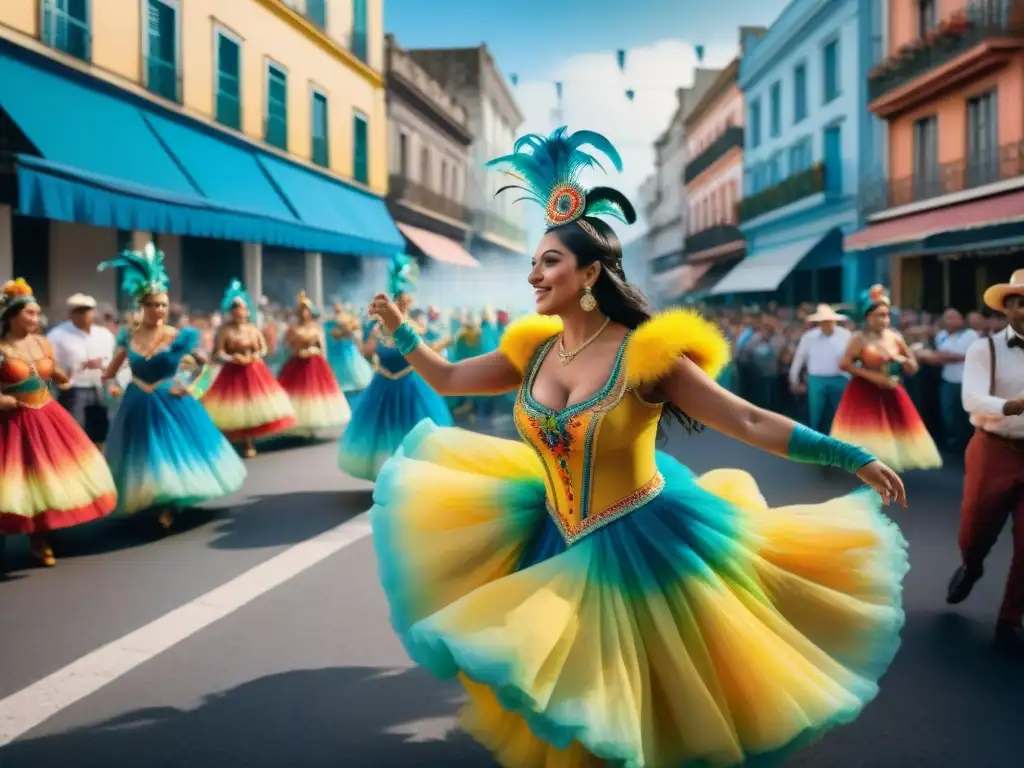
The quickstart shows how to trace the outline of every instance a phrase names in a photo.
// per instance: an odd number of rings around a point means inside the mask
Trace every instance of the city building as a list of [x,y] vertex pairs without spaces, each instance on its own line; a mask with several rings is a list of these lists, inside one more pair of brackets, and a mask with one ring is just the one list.
[[882,124],[866,110],[866,75],[871,66],[872,29],[880,28],[870,0],[841,0],[823,5],[817,0],[793,0],[763,37],[747,48],[741,60],[739,82],[747,111],[744,153],[744,194],[737,213],[747,249],[746,258],[713,288],[716,294],[742,294],[747,302],[775,300],[789,305],[804,301],[853,302],[860,291],[878,279],[872,260],[862,260],[857,253],[844,254],[843,237],[860,228],[858,189],[862,170],[859,159],[879,156]]
[[870,72],[867,85],[870,111],[887,122],[887,170],[881,178],[866,179],[861,191],[867,207],[867,227],[846,238],[846,248],[887,264],[894,300],[903,307],[936,312],[951,306],[966,310],[978,309],[984,287],[1005,277],[1024,262],[1024,161],[1024,0],[957,1],[888,0],[886,58]]
[[60,309],[67,295],[84,290],[104,302],[127,306],[114,273],[96,273],[97,264],[125,246],[155,240],[165,254],[173,298],[200,312],[217,307],[225,283],[242,275],[252,293],[292,304],[298,287],[318,301],[358,276],[364,256],[389,257],[405,246],[384,202],[388,179],[382,0],[205,0],[124,0],[120,1],[4,0],[0,10],[0,275],[22,275],[31,282],[43,304]]
[[511,152],[518,130],[524,119],[511,88],[499,69],[486,45],[471,48],[449,49],[409,49],[408,55],[433,78],[467,111],[469,130],[474,139],[470,146],[464,200],[472,201],[469,214],[471,228],[468,249],[484,270],[462,270],[459,274],[459,288],[497,306],[531,300],[525,281],[525,265],[526,233],[524,227],[524,204],[515,202],[516,194],[494,194],[509,180],[501,174],[489,170],[484,166],[488,160]]
[[407,251],[416,256],[422,265],[419,293],[421,301],[443,303],[452,281],[462,279],[458,271],[479,265],[465,248],[471,229],[471,218],[465,202],[469,149],[473,140],[467,111],[402,48],[390,34],[385,37],[385,62],[389,131],[389,207],[407,243]]
[[[738,86],[739,60],[738,56],[715,77],[685,121],[688,160],[684,171],[685,193],[689,212],[685,245],[688,287],[687,300],[705,299],[710,291],[744,256],[745,244],[736,220],[736,207],[741,195],[743,173],[744,119],[743,95]],[[760,28],[740,28],[741,54],[752,38],[765,31]]]

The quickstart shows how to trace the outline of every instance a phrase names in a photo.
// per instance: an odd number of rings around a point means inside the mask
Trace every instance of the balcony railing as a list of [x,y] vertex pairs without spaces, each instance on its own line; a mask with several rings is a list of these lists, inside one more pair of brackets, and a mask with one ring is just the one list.
[[43,7],[43,18],[42,41],[49,45],[84,61],[89,61],[91,54],[91,34],[88,22],[72,15],[64,8],[59,7],[53,0],[45,0]]
[[164,60],[154,55],[150,55],[146,57],[147,71],[147,87],[149,91],[171,101],[180,102],[181,96],[180,77],[175,63]]
[[508,221],[500,216],[488,211],[474,210],[471,215],[474,228],[479,232],[491,233],[513,243],[520,244],[525,243],[526,235],[525,230]]
[[742,148],[744,143],[744,133],[742,127],[730,126],[702,152],[687,163],[684,175],[684,182],[688,183],[699,175],[733,148]]
[[969,157],[956,161],[937,165],[930,169],[923,169],[911,176],[897,179],[886,179],[866,184],[861,192],[865,213],[872,214],[886,209],[924,201],[945,195],[972,189],[995,182],[1024,176],[1024,141],[999,147],[998,152],[989,153],[985,156]]
[[825,169],[822,164],[818,164],[809,169],[791,176],[781,182],[758,193],[744,198],[737,205],[738,218],[742,223],[815,194],[826,191],[826,178]]
[[413,181],[399,174],[392,174],[389,180],[389,195],[393,200],[408,203],[440,214],[449,218],[468,223],[470,219],[469,213],[464,205],[419,183]]
[[688,255],[695,254],[713,248],[733,243],[742,243],[744,240],[742,232],[734,225],[725,224],[721,225],[715,225],[692,234],[688,235],[686,239],[685,250]]
[[995,38],[1024,37],[1024,0],[990,0],[970,4],[966,11],[961,10],[944,20],[926,36],[906,45],[869,74],[868,81],[869,102],[876,100],[935,69],[941,67],[985,41]]

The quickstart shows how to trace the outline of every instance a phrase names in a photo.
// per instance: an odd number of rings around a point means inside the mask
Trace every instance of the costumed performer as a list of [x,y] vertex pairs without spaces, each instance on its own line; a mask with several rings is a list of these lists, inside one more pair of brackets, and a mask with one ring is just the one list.
[[312,437],[320,430],[345,427],[351,418],[351,409],[324,355],[327,345],[324,330],[318,321],[319,311],[303,290],[297,296],[297,322],[289,328],[285,340],[291,355],[281,370],[277,379],[290,398],[296,417],[295,430],[308,433]]
[[88,522],[109,514],[117,504],[115,484],[103,456],[69,412],[50,397],[51,381],[65,390],[71,385],[67,373],[58,367],[51,344],[40,332],[40,308],[28,283],[22,278],[5,282],[0,290],[0,534],[29,534],[31,555],[42,565],[53,566],[56,561],[47,534],[51,531]]
[[[355,403],[351,422],[339,442],[339,468],[353,477],[372,481],[376,479],[382,465],[395,451],[409,432],[423,419],[430,419],[440,424],[451,425],[451,416],[445,401],[431,389],[413,369],[397,349],[391,335],[380,328],[378,324],[373,327],[364,346],[363,353],[374,358],[375,372],[370,384]],[[393,260],[389,274],[389,291],[404,312],[411,308],[418,275],[417,265],[411,257],[400,255]]]
[[832,424],[831,437],[862,447],[899,471],[940,468],[942,463],[938,449],[909,396],[900,382],[901,374],[915,375],[919,367],[916,358],[900,333],[891,327],[891,301],[883,286],[875,285],[866,292],[861,302],[866,327],[851,336],[839,368],[852,376],[845,388]]
[[[125,251],[118,257],[99,264],[100,271],[114,267],[122,271],[122,290],[138,303],[143,318],[136,328],[119,330],[114,356],[104,374],[105,381],[112,380],[127,360],[133,378],[124,390],[104,451],[118,490],[118,512],[128,514],[151,509],[157,511],[159,525],[166,530],[172,527],[175,511],[227,496],[240,490],[246,476],[245,465],[189,390],[206,358],[198,330],[191,327],[179,329],[167,324],[169,279],[164,268],[164,255],[149,243],[142,252]],[[191,372],[181,369],[185,356],[192,358]]]
[[361,320],[345,310],[344,304],[336,301],[333,306],[334,317],[323,325],[326,336],[327,358],[336,379],[343,392],[348,393],[360,392],[368,386],[373,374],[372,366],[362,353],[362,345],[363,337]]
[[[386,294],[378,295],[371,306],[399,350],[437,391],[455,394],[519,391],[514,418],[522,442],[421,423],[379,475],[371,515],[375,547],[392,622],[412,659],[443,678],[458,677],[470,695],[462,723],[507,766],[728,766],[756,756],[775,757],[860,714],[898,648],[907,543],[880,510],[880,501],[906,504],[900,477],[869,454],[745,402],[713,381],[728,359],[728,344],[714,325],[683,309],[654,315],[637,289],[625,281],[620,241],[599,214],[634,222],[634,208],[622,194],[608,187],[582,188],[577,174],[597,161],[580,147],[591,144],[622,168],[615,148],[599,133],[559,131],[518,139],[515,153],[491,163],[510,170],[529,197],[546,206],[548,232],[538,244],[529,277],[539,314],[513,323],[496,352],[452,365],[425,347]],[[836,465],[858,475],[870,488],[819,504],[770,509],[750,474],[720,469],[699,477],[654,446],[663,415],[695,428],[697,419],[736,439],[791,460]]]
[[256,456],[255,439],[279,433],[295,426],[296,416],[288,394],[281,386],[263,361],[267,349],[264,334],[250,319],[256,315],[251,299],[240,281],[234,279],[226,289],[221,308],[224,318],[214,342],[214,359],[223,366],[201,401],[213,421],[232,443],[243,444],[245,458]]

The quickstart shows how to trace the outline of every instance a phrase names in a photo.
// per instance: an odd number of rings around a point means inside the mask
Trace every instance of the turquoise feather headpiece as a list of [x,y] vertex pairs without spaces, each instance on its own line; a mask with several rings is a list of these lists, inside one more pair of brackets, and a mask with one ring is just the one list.
[[404,254],[393,257],[389,270],[388,281],[388,289],[391,296],[396,297],[401,294],[415,292],[419,276],[419,268],[414,258]]
[[235,305],[240,302],[246,306],[249,312],[250,318],[256,319],[256,309],[250,296],[241,281],[237,279],[233,279],[226,288],[221,304],[221,314],[228,314]]
[[149,242],[142,251],[124,250],[119,257],[99,263],[98,272],[111,268],[123,268],[122,290],[140,303],[149,295],[165,293],[169,290],[170,281],[164,267],[164,254]]
[[537,134],[528,134],[516,140],[512,154],[489,160],[487,167],[502,171],[520,182],[502,187],[497,194],[510,189],[522,190],[526,194],[518,199],[536,202],[545,209],[545,221],[548,229],[564,225],[584,217],[608,215],[630,225],[636,221],[636,210],[624,195],[611,187],[601,186],[588,189],[579,184],[579,176],[584,170],[592,168],[604,170],[600,162],[582,147],[589,146],[608,157],[617,171],[622,172],[622,162],[619,153],[607,138],[593,131],[578,131],[569,135],[567,127],[559,127],[546,138]]
[[876,284],[861,294],[860,303],[860,310],[862,315],[866,317],[873,309],[881,305],[891,306],[891,300],[887,291],[882,285]]

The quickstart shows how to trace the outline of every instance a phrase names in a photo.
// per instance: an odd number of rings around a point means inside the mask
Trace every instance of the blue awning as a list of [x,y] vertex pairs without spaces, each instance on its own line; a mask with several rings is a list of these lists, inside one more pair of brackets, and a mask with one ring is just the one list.
[[[109,227],[243,241],[307,251],[386,256],[402,251],[405,245],[381,198],[259,151],[242,141],[193,120],[179,116],[42,58],[38,64],[12,56],[10,44],[0,44],[0,104],[43,157],[18,155],[19,214]],[[329,199],[340,212],[328,218],[316,207],[310,213],[288,202],[293,199],[304,205]],[[292,185],[284,195],[267,170],[275,167]]]
[[831,230],[825,234],[793,241],[750,253],[710,291],[712,295],[772,292],[777,290],[779,286],[798,264],[822,244],[835,242],[838,230]]

